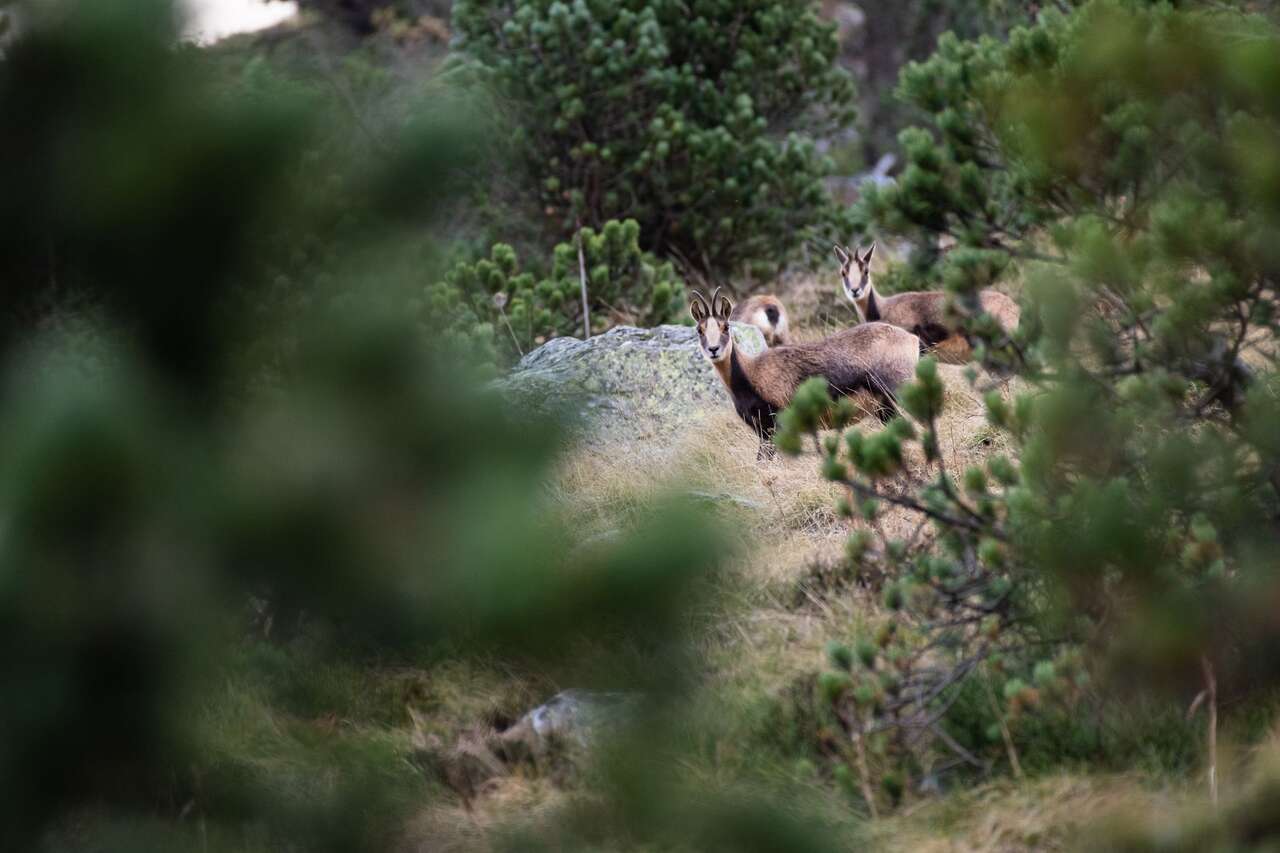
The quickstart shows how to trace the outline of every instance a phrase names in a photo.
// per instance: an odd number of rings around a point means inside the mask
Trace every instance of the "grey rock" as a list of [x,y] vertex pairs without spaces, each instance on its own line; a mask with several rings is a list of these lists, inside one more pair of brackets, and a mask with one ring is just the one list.
[[685,493],[694,499],[714,504],[729,504],[751,510],[763,510],[765,504],[726,492],[710,492],[702,490],[690,490]]
[[589,749],[603,735],[622,726],[632,716],[639,701],[639,694],[623,691],[600,691],[569,689],[557,694],[543,704],[531,710],[500,736],[507,754],[526,754],[536,759],[565,748],[578,751]]
[[918,792],[923,796],[940,796],[944,791],[941,778],[935,773],[929,773],[921,779],[917,787]]
[[[652,441],[669,438],[715,407],[732,411],[732,402],[719,377],[701,355],[694,327],[666,325],[650,329],[620,326],[586,340],[558,337],[526,355],[498,387],[519,405],[542,411],[565,409],[582,415],[586,440]],[[735,344],[752,356],[766,349],[763,337],[756,327],[734,323]]]

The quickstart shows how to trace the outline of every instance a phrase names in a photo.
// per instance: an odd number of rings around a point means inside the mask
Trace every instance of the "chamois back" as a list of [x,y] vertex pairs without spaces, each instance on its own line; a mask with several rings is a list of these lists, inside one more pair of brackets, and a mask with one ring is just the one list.
[[893,395],[899,386],[912,378],[920,354],[920,342],[914,334],[888,323],[871,322],[841,330],[822,341],[771,348],[757,356],[752,365],[752,377],[761,396],[777,409],[786,408],[799,384],[814,376],[825,377],[833,396],[867,392],[883,405],[891,405]]
[[[946,306],[948,294],[942,291],[904,292],[887,298],[871,294],[872,312],[881,321],[909,330],[919,338],[924,349],[935,351],[943,362],[964,362],[971,357],[972,349],[967,339],[955,331],[953,321],[947,317]],[[1017,327],[1020,319],[1020,308],[1014,300],[999,291],[985,290],[979,293],[979,304],[984,312],[992,315],[1006,332],[1012,333]]]
[[696,290],[691,294],[690,313],[696,323],[701,351],[721,378],[734,401],[735,411],[760,437],[762,458],[768,456],[777,413],[789,405],[799,385],[810,378],[825,377],[831,395],[855,397],[859,405],[883,418],[893,411],[896,388],[912,377],[921,350],[918,338],[908,331],[886,323],[872,322],[839,331],[820,342],[775,346],[754,357],[736,351],[728,325],[733,305],[716,290],[709,301]]
[[[972,356],[972,348],[967,337],[959,332],[947,311],[948,294],[943,291],[921,291],[882,296],[877,292],[871,279],[870,261],[876,247],[873,243],[865,252],[835,246],[835,253],[841,264],[841,277],[844,293],[853,304],[861,321],[883,321],[908,330],[919,338],[922,349],[933,351],[942,361],[965,362]],[[982,311],[991,315],[1007,333],[1013,333],[1020,320],[1020,308],[1014,300],[998,291],[984,290],[979,292],[978,298]]]

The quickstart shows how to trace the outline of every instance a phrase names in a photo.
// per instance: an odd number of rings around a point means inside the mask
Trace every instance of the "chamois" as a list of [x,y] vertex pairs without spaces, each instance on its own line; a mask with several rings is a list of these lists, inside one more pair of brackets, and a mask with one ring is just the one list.
[[773,347],[754,357],[736,351],[729,321],[733,304],[716,289],[709,302],[695,290],[690,301],[690,312],[696,324],[702,353],[712,364],[732,396],[738,416],[757,433],[760,440],[759,458],[770,458],[777,413],[787,407],[800,383],[817,375],[826,378],[831,394],[849,396],[884,420],[894,409],[894,391],[913,376],[921,348],[917,336],[887,323],[872,322],[845,329],[819,342]]
[[758,295],[750,297],[734,306],[729,320],[753,325],[760,329],[768,347],[791,344],[788,319],[785,308],[777,297],[772,295]]
[[[940,360],[955,363],[967,361],[973,352],[969,339],[956,330],[946,315],[947,293],[943,291],[926,291],[908,292],[882,297],[877,293],[871,280],[870,261],[875,248],[874,242],[864,253],[835,245],[835,253],[841,264],[841,278],[845,295],[853,304],[861,322],[882,321],[907,330],[918,336],[924,349],[934,351]],[[1012,333],[1019,323],[1020,309],[1016,302],[1004,294],[989,289],[978,292],[981,309],[992,316],[1007,333]],[[857,276],[852,275],[855,263],[857,267]]]

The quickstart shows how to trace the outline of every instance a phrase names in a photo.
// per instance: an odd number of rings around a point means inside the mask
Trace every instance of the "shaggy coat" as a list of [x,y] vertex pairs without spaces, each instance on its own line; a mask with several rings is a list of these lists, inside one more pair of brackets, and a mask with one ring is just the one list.
[[755,295],[735,305],[732,310],[729,320],[753,325],[760,329],[768,346],[786,345],[791,343],[787,313],[781,301],[774,295]]
[[820,342],[778,346],[753,357],[736,351],[729,323],[733,305],[716,292],[710,304],[696,292],[689,308],[697,326],[702,353],[711,362],[733,398],[736,412],[759,435],[763,447],[775,431],[777,413],[788,406],[799,384],[818,375],[826,379],[830,395],[853,397],[863,408],[885,418],[894,411],[896,389],[913,376],[921,346],[914,334],[885,323],[873,322],[842,330]]
[[[834,247],[841,262],[841,277],[845,295],[853,303],[861,322],[886,322],[910,331],[920,339],[922,348],[936,353],[942,361],[962,362],[971,357],[972,348],[967,338],[953,328],[953,322],[947,316],[947,293],[942,291],[907,292],[884,297],[877,293],[871,280],[869,264],[875,247],[874,243],[865,253]],[[1005,294],[992,290],[983,290],[977,295],[983,311],[993,316],[1008,334],[1017,328],[1020,318],[1020,309],[1016,302]]]

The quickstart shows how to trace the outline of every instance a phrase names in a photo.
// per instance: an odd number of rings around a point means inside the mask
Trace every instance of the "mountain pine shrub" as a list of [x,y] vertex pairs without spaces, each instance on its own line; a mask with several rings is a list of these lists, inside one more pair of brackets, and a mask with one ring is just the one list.
[[514,142],[526,186],[550,232],[562,236],[573,233],[579,222],[598,229],[611,219],[633,219],[640,224],[642,247],[715,279],[747,268],[772,269],[792,254],[811,231],[836,217],[821,180],[828,167],[813,140],[852,121],[853,85],[836,63],[834,28],[820,20],[814,4],[756,0],[660,0],[653,2],[598,0],[461,0],[453,6],[457,48],[483,66],[485,78],[518,121]]
[[[1280,295],[1280,31],[1272,20],[1228,4],[1161,4],[1092,0],[1013,31],[1006,42],[944,40],[934,58],[904,71],[901,90],[931,117],[930,125],[903,133],[909,163],[898,185],[869,193],[862,207],[878,231],[912,238],[920,248],[906,270],[966,297],[1002,277],[1024,282],[1022,326],[1007,346],[978,348],[985,361],[1016,369],[1024,379],[1011,396],[991,387],[986,394],[987,418],[1017,452],[962,471],[949,469],[936,440],[943,384],[929,359],[899,397],[905,418],[871,435],[856,431],[821,442],[815,430],[825,409],[840,412],[820,395],[801,394],[783,418],[778,447],[796,453],[811,432],[826,476],[847,489],[841,507],[858,516],[848,558],[885,582],[882,599],[889,614],[874,667],[854,665],[849,688],[830,698],[856,741],[910,777],[934,748],[956,763],[981,766],[1003,752],[1015,767],[1020,718],[1095,692],[1143,691],[1199,713],[1261,693],[1280,676],[1269,652],[1280,637],[1263,601],[1275,601],[1280,520],[1280,387],[1275,346]],[[991,690],[987,755],[947,738],[946,719],[958,694],[975,686]],[[903,540],[885,533],[876,519],[891,504],[924,523],[933,533]],[[1213,765],[1214,728],[1204,722],[1203,762]]]
[[439,328],[449,342],[477,359],[509,361],[554,337],[583,334],[581,279],[578,245],[581,241],[586,274],[591,332],[597,334],[619,323],[647,326],[680,321],[684,305],[684,287],[670,263],[664,263],[639,248],[639,225],[633,220],[607,222],[599,232],[584,227],[575,240],[556,245],[549,274],[542,277],[521,269],[515,249],[503,243],[494,245],[488,258],[457,264],[441,281],[429,286],[420,308],[423,324]]

